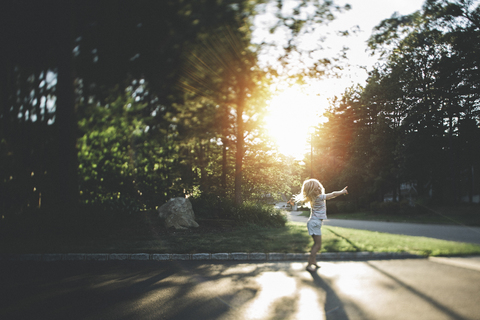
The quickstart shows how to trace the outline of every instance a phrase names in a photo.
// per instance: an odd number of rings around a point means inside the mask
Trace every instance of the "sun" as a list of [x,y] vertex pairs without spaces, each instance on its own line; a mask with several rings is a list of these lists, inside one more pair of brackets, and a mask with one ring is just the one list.
[[268,108],[268,114],[266,118],[266,126],[271,137],[276,143],[281,153],[285,155],[294,157],[296,159],[303,159],[305,153],[310,150],[310,146],[308,142],[309,129],[323,121],[322,115],[327,105],[326,100],[317,94],[307,92],[299,87],[290,87],[276,94],[270,101]]

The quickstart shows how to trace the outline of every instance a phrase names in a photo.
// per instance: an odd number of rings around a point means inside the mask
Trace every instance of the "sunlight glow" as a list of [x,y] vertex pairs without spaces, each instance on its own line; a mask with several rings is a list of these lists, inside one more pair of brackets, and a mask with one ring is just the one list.
[[249,307],[246,313],[248,319],[265,319],[269,313],[274,303],[279,301],[283,301],[282,298],[290,297],[294,295],[297,287],[295,280],[284,272],[265,272],[255,279],[258,282],[262,289]]
[[295,319],[326,319],[324,310],[324,306],[319,303],[320,299],[324,304],[326,299],[326,295],[324,291],[319,290],[315,290],[311,288],[303,288],[299,291],[298,304],[298,312]]
[[314,93],[310,90],[297,87],[291,87],[281,91],[275,96],[271,100],[268,107],[268,114],[266,118],[266,124],[269,134],[276,143],[281,153],[299,160],[303,159],[304,154],[310,150],[309,139],[309,128],[317,125],[325,119],[321,117],[327,107],[327,103],[326,99]]

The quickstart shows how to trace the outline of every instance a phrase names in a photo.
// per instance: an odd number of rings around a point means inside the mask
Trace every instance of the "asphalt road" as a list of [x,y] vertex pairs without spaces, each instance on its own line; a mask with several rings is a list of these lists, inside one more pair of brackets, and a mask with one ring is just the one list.
[[426,259],[349,262],[321,262],[321,268],[314,273],[305,272],[305,263],[295,262],[255,263],[230,262],[214,263],[188,261],[166,262],[139,261],[71,262],[28,262],[0,261],[0,319],[199,319],[236,319],[366,319],[370,320],[421,319],[480,319],[480,258],[456,258],[457,265],[448,259],[432,260]]

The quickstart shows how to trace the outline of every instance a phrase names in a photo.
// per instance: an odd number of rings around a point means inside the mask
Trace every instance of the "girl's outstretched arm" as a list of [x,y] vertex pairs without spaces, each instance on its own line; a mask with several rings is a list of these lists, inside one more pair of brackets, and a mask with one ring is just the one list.
[[340,191],[336,191],[329,193],[324,196],[326,196],[326,200],[332,199],[339,196],[343,194],[343,195],[348,194],[347,188],[349,187],[347,185],[345,188]]

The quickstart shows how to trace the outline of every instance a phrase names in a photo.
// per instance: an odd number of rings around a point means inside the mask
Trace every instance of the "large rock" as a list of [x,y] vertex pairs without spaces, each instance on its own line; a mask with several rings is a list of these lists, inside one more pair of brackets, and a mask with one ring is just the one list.
[[159,214],[159,218],[163,219],[167,228],[171,227],[175,227],[175,229],[185,229],[188,227],[198,227],[199,225],[195,220],[195,216],[190,202],[187,198],[178,197],[176,198],[170,199],[167,203],[163,204],[158,210]]

